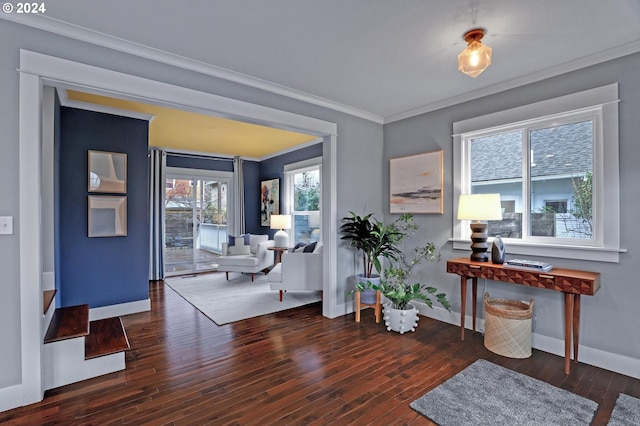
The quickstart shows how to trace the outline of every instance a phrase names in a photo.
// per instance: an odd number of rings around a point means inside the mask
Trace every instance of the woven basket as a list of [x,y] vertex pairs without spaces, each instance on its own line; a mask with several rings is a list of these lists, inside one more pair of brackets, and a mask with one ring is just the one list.
[[531,356],[531,342],[533,298],[529,304],[513,300],[494,298],[490,300],[489,293],[484,293],[485,315],[485,333],[484,344],[486,348],[495,353],[506,357],[517,358],[527,358]]

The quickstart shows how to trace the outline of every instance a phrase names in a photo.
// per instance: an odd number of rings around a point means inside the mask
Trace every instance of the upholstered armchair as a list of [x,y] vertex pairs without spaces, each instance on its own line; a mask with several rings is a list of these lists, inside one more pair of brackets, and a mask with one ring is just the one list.
[[264,235],[250,235],[250,244],[239,244],[236,238],[236,244],[230,245],[226,242],[222,242],[222,255],[217,260],[219,271],[226,272],[226,279],[229,280],[229,272],[251,273],[251,280],[254,281],[254,273],[266,270],[274,264],[274,252],[267,248],[274,246],[274,240],[268,240],[268,236]]
[[272,269],[267,276],[271,289],[280,291],[280,301],[282,301],[284,291],[296,291],[323,290],[323,261],[321,247],[315,251],[310,253],[300,252],[286,252],[282,254],[281,262]]

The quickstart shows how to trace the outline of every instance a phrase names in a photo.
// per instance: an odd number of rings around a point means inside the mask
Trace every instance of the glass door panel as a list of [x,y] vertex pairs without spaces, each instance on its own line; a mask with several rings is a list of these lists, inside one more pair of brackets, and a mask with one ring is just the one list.
[[222,249],[222,242],[227,239],[227,214],[229,183],[229,179],[208,179],[169,174],[166,182],[165,199],[165,275],[176,275],[213,270],[217,268],[216,260]]
[[194,205],[193,180],[167,178],[165,192],[165,254],[164,259],[166,276],[193,272],[194,254],[193,244],[194,240],[193,217]]
[[202,180],[197,182],[198,188],[196,207],[196,222],[197,226],[196,237],[196,271],[215,269],[217,266],[215,260],[221,252],[222,248],[222,242],[227,239],[227,197],[228,183],[215,180]]

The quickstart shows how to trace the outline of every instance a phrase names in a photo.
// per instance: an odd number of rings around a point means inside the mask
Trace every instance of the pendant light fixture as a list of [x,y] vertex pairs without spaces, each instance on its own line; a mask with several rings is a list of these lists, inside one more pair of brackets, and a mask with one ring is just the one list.
[[464,35],[464,39],[468,44],[466,48],[458,56],[459,71],[474,78],[484,71],[491,63],[491,58],[492,48],[482,44],[480,40],[485,36],[485,30],[481,28],[477,28],[469,31]]

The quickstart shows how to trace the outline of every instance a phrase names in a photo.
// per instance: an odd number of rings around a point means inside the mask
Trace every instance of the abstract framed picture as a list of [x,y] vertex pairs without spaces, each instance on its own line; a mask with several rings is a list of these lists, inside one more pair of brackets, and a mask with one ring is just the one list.
[[443,180],[444,150],[390,159],[390,213],[444,214],[443,192]]
[[280,214],[279,207],[279,179],[273,179],[269,180],[261,181],[261,226],[270,226],[270,219],[272,214],[276,215]]
[[127,236],[127,196],[88,196],[88,237],[102,237]]
[[88,192],[115,193],[125,194],[127,182],[127,154],[90,150],[88,152]]

